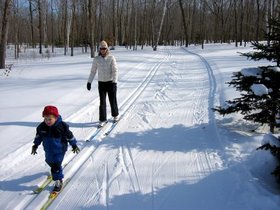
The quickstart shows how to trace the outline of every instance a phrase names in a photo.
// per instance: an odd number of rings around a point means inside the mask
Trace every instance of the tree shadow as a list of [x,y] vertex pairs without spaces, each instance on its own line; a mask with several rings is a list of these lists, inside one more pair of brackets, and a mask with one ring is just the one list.
[[24,191],[31,191],[35,189],[36,188],[35,184],[34,186],[28,186],[24,184],[31,182],[44,176],[50,175],[46,172],[42,172],[40,173],[29,175],[15,179],[10,180],[0,181],[0,190],[5,191],[19,191],[17,192]]
[[121,133],[111,137],[110,136],[105,140],[100,143],[109,148],[118,148],[123,145],[124,145],[130,148],[136,148],[142,150],[150,150],[166,152],[166,151],[170,151],[179,152],[177,151],[186,152],[192,150],[216,149],[219,145],[218,139],[214,139],[213,131],[211,127],[207,124],[201,124],[190,127],[186,127],[182,125],[176,125],[170,128],[159,128],[146,131],[142,133],[129,132]]
[[[81,209],[90,209],[103,210],[107,209],[114,210],[128,210],[132,208],[132,204],[134,210],[153,209],[168,210],[172,209],[181,210],[191,209],[196,210],[239,209],[269,209],[273,210],[279,209],[280,202],[276,194],[274,197],[269,192],[262,190],[260,191],[256,186],[256,180],[252,180],[249,176],[239,176],[241,164],[232,168],[214,172],[198,182],[189,184],[186,181],[182,181],[169,186],[165,186],[160,189],[151,189],[150,193],[133,192],[129,192],[125,194],[113,196],[107,203],[107,205],[93,205],[86,208],[81,206]],[[150,183],[151,187],[152,187],[154,183]]]
[[[35,122],[19,121],[12,121],[10,122],[0,122],[0,126],[16,126],[29,127],[33,127],[35,128],[43,121],[39,122]],[[98,123],[99,122],[91,122],[77,123],[67,122],[67,123],[70,127],[71,130],[71,127],[78,128],[96,127],[97,127]]]
[[84,128],[93,127],[97,127],[99,123],[96,121],[94,122],[90,122],[78,123],[68,122],[66,123],[70,126],[70,130],[72,128]]
[[9,122],[0,122],[0,126],[16,126],[31,127],[36,127],[41,123],[39,122],[35,122],[19,121],[13,121]]

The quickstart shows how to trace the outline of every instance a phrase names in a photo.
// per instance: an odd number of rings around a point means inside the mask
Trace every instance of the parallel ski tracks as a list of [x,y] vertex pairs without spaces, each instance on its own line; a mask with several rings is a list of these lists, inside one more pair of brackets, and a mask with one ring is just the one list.
[[[216,80],[213,69],[212,70],[211,66],[206,59],[202,56],[196,53],[190,51],[185,48],[181,48],[184,50],[188,53],[199,58],[205,67],[208,75],[209,86],[208,99],[208,125],[215,137],[215,139],[211,139],[211,141],[215,141],[219,144],[216,145],[222,145],[218,132],[215,115],[211,108],[213,108],[215,104],[214,105],[215,100],[215,96],[217,89],[217,85]],[[198,162],[197,167],[201,167],[203,169],[207,169],[209,170],[204,172],[207,174],[201,174],[203,177],[215,169],[221,167],[222,163],[221,162],[213,163],[212,159],[216,159],[215,154],[213,151],[206,151],[204,152],[196,153],[195,161],[193,162]],[[201,95],[203,94],[203,90],[199,90],[198,96],[195,102],[194,108],[196,109],[194,114],[195,119],[198,124],[206,113],[205,111],[199,111],[200,108],[198,106],[202,105],[201,99],[202,99]],[[221,149],[219,153],[221,153]],[[201,170],[199,171],[203,171],[205,170]]]
[[[108,135],[104,135],[106,131],[116,129],[113,123],[109,121],[109,126],[107,126],[99,132],[95,135],[95,131],[94,129],[91,133],[87,139],[92,139],[93,143],[84,143],[89,145],[83,146],[81,152],[77,156],[70,159],[66,164],[64,169],[65,173],[65,179],[72,179],[76,175],[78,171],[87,161],[96,150],[100,143],[100,141],[96,141],[99,137],[99,140],[104,138]],[[151,81],[156,74],[162,63],[169,59],[172,54],[168,51],[167,55],[164,56],[160,61],[153,65],[153,66],[146,76],[138,86],[123,102],[120,107],[120,111],[121,119],[128,112],[135,102],[144,91]],[[44,193],[44,191],[39,194],[34,196],[33,198],[28,201],[24,207],[26,209],[34,209],[40,208],[45,199],[46,201],[49,193]],[[84,107],[86,108],[81,109],[80,114],[89,111],[89,106]],[[106,175],[106,169],[105,171],[106,183],[110,182],[110,179]],[[74,114],[72,117],[73,119],[79,116],[79,114]],[[136,170],[134,170],[134,175],[138,180]],[[128,160],[133,165],[133,159]],[[126,165],[127,168],[127,164],[125,161],[124,163],[122,163]],[[115,128],[110,129],[112,125]],[[125,149],[126,153],[130,153]],[[138,182],[138,189],[140,187]],[[67,186],[65,186],[65,187],[67,191]],[[99,190],[102,191],[102,189]]]
[[[8,157],[0,160],[0,169],[4,169],[1,171],[3,172],[7,171],[7,174],[5,176],[1,177],[1,181],[9,180],[12,177],[16,175],[14,173],[10,173],[10,168],[14,168],[15,166],[25,164],[23,163],[27,160],[25,159],[30,156],[30,152],[27,152],[31,147],[33,140],[34,139],[30,139],[29,143],[22,145],[9,154]],[[95,98],[89,103],[69,116],[63,121],[69,122],[77,121],[80,117],[81,116],[87,115],[87,113],[89,113],[93,112],[93,107],[97,104],[99,103],[99,97]],[[141,62],[135,66],[134,67],[131,71],[135,68],[140,68],[146,64],[148,63],[146,62]],[[90,138],[95,133],[95,129],[91,131],[90,131],[86,139]],[[155,56],[151,57],[151,60],[156,59],[160,59],[160,55],[156,54]],[[30,171],[33,168],[25,168],[20,172]],[[74,127],[73,129],[72,127],[73,134],[78,129]],[[37,163],[34,163],[32,167],[36,167]],[[143,82],[146,82],[144,81],[137,87],[139,88]],[[19,156],[23,158],[18,159]],[[13,159],[13,162],[9,161]],[[36,158],[38,159],[36,160],[40,159],[42,158]],[[134,91],[137,92],[137,89]],[[71,127],[71,123],[70,123],[70,127]],[[129,98],[125,99],[128,100]]]
[[214,72],[207,60],[202,56],[196,53],[190,51],[185,48],[181,48],[183,49],[188,53],[195,56],[199,58],[204,65],[207,71],[209,83],[209,87],[208,102],[208,115],[209,125],[210,123],[215,125],[215,116],[213,111],[210,109],[214,107],[214,105],[215,95],[217,87],[216,78],[215,80]]

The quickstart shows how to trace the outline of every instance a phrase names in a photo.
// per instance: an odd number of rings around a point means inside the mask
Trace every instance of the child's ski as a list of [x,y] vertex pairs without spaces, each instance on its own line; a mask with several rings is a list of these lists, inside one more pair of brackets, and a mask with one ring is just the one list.
[[58,192],[52,190],[50,193],[50,194],[47,201],[45,203],[41,208],[41,210],[46,210],[53,202],[65,187],[68,183],[69,183],[70,179],[71,178],[66,179],[63,183],[61,190]]
[[51,183],[52,179],[52,176],[50,175],[49,174],[47,178],[40,186],[39,185],[37,189],[33,190],[34,195],[35,194],[38,194],[43,191],[46,187],[47,186]]

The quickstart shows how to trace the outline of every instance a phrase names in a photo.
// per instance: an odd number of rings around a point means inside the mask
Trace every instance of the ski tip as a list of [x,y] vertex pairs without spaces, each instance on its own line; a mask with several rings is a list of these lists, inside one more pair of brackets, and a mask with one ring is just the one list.
[[34,190],[33,189],[32,194],[38,194],[43,190]]

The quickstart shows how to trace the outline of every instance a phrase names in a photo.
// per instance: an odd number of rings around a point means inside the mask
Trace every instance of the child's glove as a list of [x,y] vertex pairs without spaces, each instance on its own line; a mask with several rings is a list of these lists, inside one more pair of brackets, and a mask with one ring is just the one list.
[[37,150],[38,146],[37,145],[33,145],[32,148],[31,155],[33,155],[37,154]]
[[80,151],[80,150],[77,145],[73,145],[72,147],[72,151],[75,155],[75,152],[77,155]]
[[91,83],[88,82],[87,85],[87,90],[89,90],[90,92],[91,88]]

